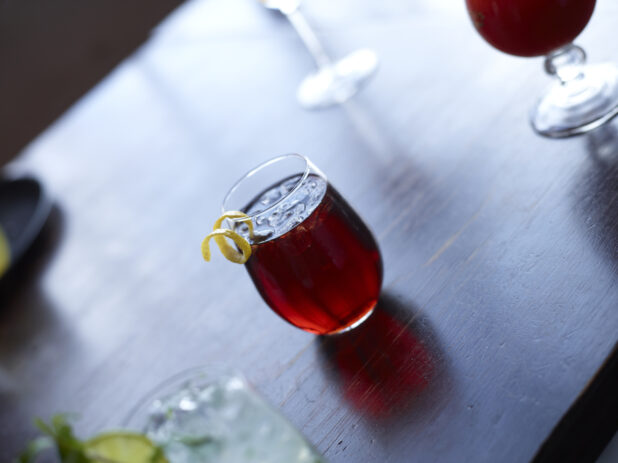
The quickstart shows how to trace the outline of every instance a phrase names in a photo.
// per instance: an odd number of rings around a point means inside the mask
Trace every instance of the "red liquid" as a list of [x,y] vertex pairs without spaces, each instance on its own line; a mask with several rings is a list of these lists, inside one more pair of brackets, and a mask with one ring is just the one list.
[[586,26],[594,10],[595,0],[466,0],[467,7],[472,20],[477,30],[492,46],[506,53],[521,56],[534,56],[545,55],[572,42]]
[[372,310],[378,299],[382,281],[382,261],[376,242],[364,223],[339,194],[328,184],[321,201],[309,216],[294,228],[282,235],[261,243],[252,245],[252,254],[245,265],[256,287],[267,304],[284,319],[303,330],[318,334],[325,334],[337,332],[357,322]]

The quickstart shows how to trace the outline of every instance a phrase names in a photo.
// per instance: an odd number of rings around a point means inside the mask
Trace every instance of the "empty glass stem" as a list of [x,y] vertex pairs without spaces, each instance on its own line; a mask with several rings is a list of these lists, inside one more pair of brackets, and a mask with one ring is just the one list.
[[259,0],[264,7],[278,11],[286,17],[302,41],[317,65],[318,69],[303,79],[297,91],[297,98],[300,104],[307,109],[313,109],[324,108],[344,102],[358,92],[362,86],[375,72],[377,68],[377,56],[372,50],[366,49],[357,50],[339,59],[333,61],[326,53],[320,41],[305,18],[299,10],[301,0]]
[[574,80],[582,79],[584,75],[583,66],[586,61],[586,53],[582,48],[573,44],[570,44],[550,54],[545,58],[544,67],[547,73],[558,78],[561,84],[565,85]]
[[313,30],[298,8],[288,12],[282,11],[288,19],[296,31],[303,42],[319,68],[327,67],[331,65],[331,61]]

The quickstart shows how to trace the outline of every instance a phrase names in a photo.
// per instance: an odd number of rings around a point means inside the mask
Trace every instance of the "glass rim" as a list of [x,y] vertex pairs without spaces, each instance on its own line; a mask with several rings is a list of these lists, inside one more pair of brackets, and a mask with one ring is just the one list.
[[249,383],[240,370],[220,363],[207,364],[188,367],[162,379],[144,393],[129,410],[122,421],[122,426],[131,428],[137,426],[136,419],[144,412],[147,407],[151,405],[163,395],[165,391],[173,387],[178,387],[187,382],[199,378],[201,373],[205,377],[211,378],[215,380],[225,375],[238,378],[246,385]]
[[[269,212],[286,199],[298,191],[311,172],[312,168],[320,175],[325,178],[324,174],[319,171],[311,162],[308,157],[297,153],[287,153],[262,162],[255,167],[248,171],[237,180],[227,192],[222,202],[221,209],[223,215],[230,210],[224,207],[231,196],[243,182],[265,168],[283,160],[292,158],[296,158],[304,162],[304,169],[301,177],[292,189],[268,207],[252,214],[247,214],[248,218],[252,219]],[[232,222],[241,222],[247,218],[228,219]]]

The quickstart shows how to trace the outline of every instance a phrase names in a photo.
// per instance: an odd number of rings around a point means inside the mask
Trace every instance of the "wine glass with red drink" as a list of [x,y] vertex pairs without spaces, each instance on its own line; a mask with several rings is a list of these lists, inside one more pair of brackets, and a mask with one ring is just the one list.
[[571,43],[586,26],[594,10],[596,0],[466,0],[468,11],[476,29],[484,39],[497,49],[510,54],[524,57],[545,56],[544,70],[556,78],[556,82],[531,110],[530,121],[535,131],[542,135],[555,138],[571,136],[587,132],[605,123],[618,114],[618,67],[610,63],[591,65],[585,64],[586,55],[583,49]]
[[[376,241],[363,221],[328,181],[325,175],[306,157],[296,154],[289,154],[275,158],[260,165],[246,174],[233,186],[224,199],[222,211],[241,211],[247,215],[239,219],[227,219],[229,227],[248,241],[251,246],[251,254],[245,266],[257,289],[266,303],[281,317],[296,327],[315,334],[330,334],[345,331],[358,325],[370,315],[377,302],[381,288],[383,272],[381,256]],[[246,226],[249,219],[252,224],[252,231]]]

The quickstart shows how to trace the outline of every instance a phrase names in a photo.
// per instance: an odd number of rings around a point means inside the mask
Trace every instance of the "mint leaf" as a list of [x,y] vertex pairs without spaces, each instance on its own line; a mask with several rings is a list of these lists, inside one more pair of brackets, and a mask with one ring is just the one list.
[[40,419],[35,420],[36,427],[40,429],[42,433],[46,435],[32,440],[16,461],[16,463],[31,463],[35,462],[40,453],[47,449],[55,447],[62,462],[63,463],[90,463],[90,461],[86,456],[83,442],[74,435],[73,430],[67,419],[67,415],[59,414],[52,417],[51,422],[47,423]]
[[15,463],[29,463],[34,462],[37,457],[41,452],[54,446],[54,440],[47,436],[41,436],[34,439],[28,444],[26,448],[15,461]]
[[48,423],[40,419],[35,419],[35,425],[45,435],[31,441],[19,457],[12,463],[35,463],[39,455],[47,449],[55,448],[60,459],[61,463],[118,463],[122,459],[126,463],[130,463],[132,458],[142,459],[140,463],[146,461],[144,453],[149,447],[153,451],[148,457],[148,463],[169,463],[165,457],[163,448],[154,444],[144,435],[128,431],[124,432],[120,431],[100,434],[91,439],[83,441],[75,436],[66,414],[57,414]]
[[150,460],[151,463],[155,463],[166,462],[168,461],[165,456],[163,448],[160,446],[156,446],[155,449],[156,449],[152,456]]

